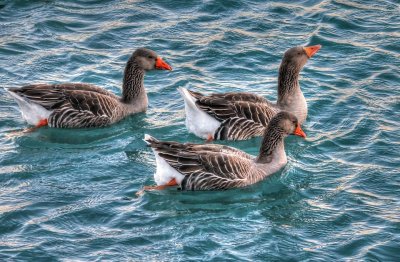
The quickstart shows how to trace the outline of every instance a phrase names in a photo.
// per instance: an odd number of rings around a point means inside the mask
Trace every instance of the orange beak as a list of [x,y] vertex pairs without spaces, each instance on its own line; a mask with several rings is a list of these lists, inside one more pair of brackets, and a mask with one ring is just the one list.
[[303,48],[305,51],[309,59],[310,58],[314,55],[314,54],[318,52],[318,50],[323,46],[319,45],[315,45],[313,46],[303,47]]
[[301,128],[299,124],[297,124],[297,126],[293,134],[301,137],[306,138],[306,134],[304,132]]
[[172,68],[172,67],[164,61],[161,57],[157,57],[156,62],[156,66],[155,64],[156,69],[165,70],[170,70],[171,72]]

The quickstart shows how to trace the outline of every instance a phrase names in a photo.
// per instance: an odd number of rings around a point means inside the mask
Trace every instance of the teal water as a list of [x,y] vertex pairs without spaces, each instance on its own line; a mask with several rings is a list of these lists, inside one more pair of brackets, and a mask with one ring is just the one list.
[[[41,129],[34,133],[15,136],[13,132],[26,127],[15,102],[0,88],[0,260],[123,261],[172,261],[203,260],[226,261],[394,261],[399,259],[400,249],[400,119],[400,69],[400,9],[398,1],[321,1],[305,0],[290,4],[285,1],[203,1],[198,3],[180,0],[164,1],[48,1],[0,0],[0,87],[20,86],[29,83],[85,82],[95,84],[119,94],[125,61],[136,48],[144,46],[156,50],[175,70],[171,72],[149,72],[144,79],[151,105],[146,113],[133,116],[108,128],[76,130]],[[154,157],[142,140],[144,132],[165,140],[204,142],[187,132],[184,123],[183,102],[175,88],[182,87],[204,92],[248,91],[258,93],[272,100],[276,99],[277,71],[283,52],[294,45],[321,44],[323,48],[308,62],[301,75],[301,86],[309,105],[309,114],[304,129],[308,136],[306,141],[293,136],[286,140],[287,166],[269,179],[248,188],[218,192],[180,192],[173,189],[160,192],[149,192],[138,198],[134,194],[145,185],[153,185]],[[225,143],[256,155],[260,138],[247,141]]]

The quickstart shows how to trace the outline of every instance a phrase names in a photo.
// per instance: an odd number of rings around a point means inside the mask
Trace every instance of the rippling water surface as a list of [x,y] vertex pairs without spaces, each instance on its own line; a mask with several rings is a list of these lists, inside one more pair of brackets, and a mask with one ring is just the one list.
[[[154,49],[175,69],[171,72],[149,72],[144,80],[151,105],[146,113],[133,116],[108,128],[76,130],[41,129],[31,134],[15,135],[15,131],[26,127],[15,102],[0,88],[0,259],[23,260],[27,259],[82,260],[148,260],[157,261],[220,260],[268,261],[285,260],[344,260],[393,261],[400,253],[400,134],[400,87],[399,83],[400,35],[399,3],[395,1],[296,1],[292,4],[275,1],[187,1],[42,1],[0,0],[0,87],[20,86],[29,83],[85,82],[95,84],[119,94],[124,66],[131,52],[142,46]],[[285,142],[289,163],[284,169],[267,180],[247,188],[222,192],[180,192],[173,189],[134,196],[142,186],[154,184],[155,159],[142,140],[144,132],[168,140],[204,142],[186,132],[182,100],[175,88],[184,87],[203,92],[245,91],[259,93],[272,100],[276,99],[277,70],[284,51],[294,45],[321,44],[323,48],[308,62],[301,75],[301,86],[309,105],[309,116],[304,128],[308,136],[307,140],[290,137]],[[253,154],[257,154],[260,138],[228,144]]]

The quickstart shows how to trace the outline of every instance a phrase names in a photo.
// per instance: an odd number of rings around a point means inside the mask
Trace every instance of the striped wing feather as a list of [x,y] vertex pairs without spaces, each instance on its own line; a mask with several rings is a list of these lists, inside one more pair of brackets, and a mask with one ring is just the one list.
[[42,106],[48,110],[53,111],[49,118],[49,125],[53,127],[66,127],[70,128],[79,127],[85,127],[104,126],[110,124],[112,120],[114,109],[119,106],[117,96],[101,88],[92,85],[84,84],[66,83],[68,84],[49,85],[45,84],[31,85],[10,90],[27,99]]
[[214,139],[225,140],[244,140],[253,137],[257,136],[261,136],[264,134],[266,127],[261,124],[245,118],[238,117],[235,117],[224,120],[221,124],[220,127],[216,130],[214,135]]
[[221,100],[219,99],[226,101],[242,101],[258,103],[271,103],[263,97],[252,93],[240,92],[241,93],[235,92],[228,93],[214,94],[208,95],[206,96],[198,92],[196,92],[188,90],[196,99],[204,101],[211,100]]
[[197,99],[196,103],[199,107],[201,109],[221,122],[221,126],[216,132],[214,136],[215,139],[228,140],[241,140],[261,135],[271,119],[278,111],[273,104],[264,99],[263,97],[249,93],[236,93],[214,94],[206,96],[196,92],[190,91],[193,96]]
[[11,88],[10,91],[14,92],[19,95],[31,101],[40,105],[49,110],[55,109],[65,102],[71,95],[71,92],[91,92],[95,94],[101,94],[113,98],[117,98],[117,96],[113,94],[102,88],[92,85],[88,84],[76,83],[66,83],[62,84],[39,84],[29,85],[19,88]]
[[108,125],[112,123],[112,120],[115,109],[119,106],[118,101],[108,96],[102,94],[84,91],[72,91],[68,97],[65,100],[63,104],[53,111],[49,118],[49,125],[55,127],[69,128],[88,127],[99,127]]
[[213,145],[181,144],[174,142],[169,142],[151,141],[150,146],[156,150],[159,156],[166,160],[169,165],[185,176],[181,184],[182,190],[213,190],[244,186],[245,184],[245,178],[252,166],[253,161],[251,156],[239,150],[227,146]]

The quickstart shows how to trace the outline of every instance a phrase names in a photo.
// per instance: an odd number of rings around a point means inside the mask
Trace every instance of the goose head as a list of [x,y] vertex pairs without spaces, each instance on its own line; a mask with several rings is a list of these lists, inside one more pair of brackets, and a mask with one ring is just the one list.
[[298,120],[296,116],[291,113],[284,111],[282,111],[277,114],[271,121],[270,125],[274,126],[284,135],[282,136],[294,135],[299,136],[303,138],[306,138],[306,134],[304,132],[301,128]]
[[138,48],[132,55],[130,59],[131,61],[136,63],[140,68],[146,71],[155,70],[172,70],[172,67],[168,64],[159,56],[158,56],[156,52],[152,50],[144,48]]
[[316,54],[321,47],[321,45],[316,45],[312,46],[305,46],[307,47],[299,46],[288,49],[285,53],[282,61],[282,65],[284,65],[297,69],[296,71],[300,71],[311,57]]

